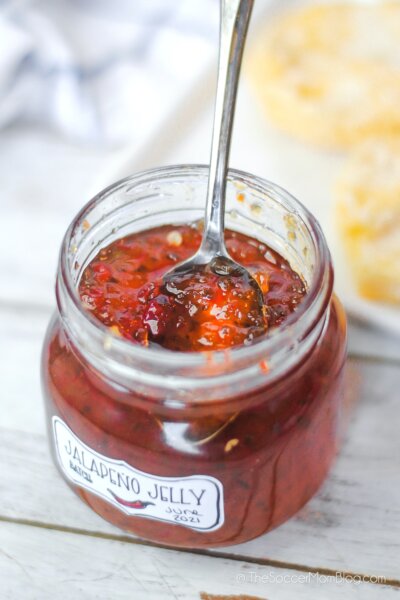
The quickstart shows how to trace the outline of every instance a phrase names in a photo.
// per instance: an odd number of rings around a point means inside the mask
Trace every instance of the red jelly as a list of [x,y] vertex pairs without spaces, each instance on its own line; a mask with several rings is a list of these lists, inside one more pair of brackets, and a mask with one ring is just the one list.
[[298,305],[305,293],[305,285],[285,260],[265,244],[236,232],[226,231],[226,246],[233,259],[244,265],[257,281],[263,293],[265,310],[261,312],[253,290],[243,286],[242,278],[198,272],[184,274],[179,281],[165,282],[162,276],[175,265],[194,255],[200,245],[201,235],[198,226],[175,226],[169,225],[137,233],[116,241],[100,251],[83,273],[79,288],[82,303],[99,321],[112,328],[113,332],[145,346],[158,345],[177,351],[204,351],[217,350],[250,343],[270,328],[278,326]]
[[319,488],[335,455],[345,355],[345,319],[339,303],[332,295],[333,277],[329,254],[322,233],[312,216],[284,191],[250,175],[231,171],[227,189],[227,246],[232,256],[252,272],[261,286],[267,308],[261,318],[245,293],[230,282],[222,289],[215,280],[185,279],[178,301],[163,289],[162,274],[175,264],[190,256],[199,245],[200,233],[194,224],[201,217],[207,182],[207,169],[199,167],[173,167],[136,175],[106,190],[85,207],[68,230],[62,249],[57,284],[58,311],[49,328],[43,352],[43,380],[51,445],[57,466],[68,484],[91,508],[111,522],[146,539],[171,545],[193,547],[227,545],[248,540],[272,529],[294,514]]

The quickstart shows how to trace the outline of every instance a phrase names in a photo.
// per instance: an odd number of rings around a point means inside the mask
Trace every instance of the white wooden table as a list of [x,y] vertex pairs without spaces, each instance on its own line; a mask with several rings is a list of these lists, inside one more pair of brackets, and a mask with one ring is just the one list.
[[[357,401],[352,408],[346,439],[333,471],[318,495],[292,520],[266,536],[243,545],[215,551],[175,551],[139,541],[109,525],[83,505],[58,476],[50,459],[46,439],[39,376],[39,361],[43,334],[54,306],[53,285],[58,248],[66,226],[112,160],[116,159],[115,152],[78,148],[42,131],[21,127],[0,134],[0,179],[2,183],[0,222],[0,534],[0,600],[92,599],[117,600],[199,599],[201,591],[216,594],[244,594],[270,600],[352,598],[367,600],[400,598],[400,341],[355,322],[350,327],[350,381]],[[188,162],[206,161],[205,146],[185,144],[160,157],[156,151],[143,154],[141,166],[184,159]]]

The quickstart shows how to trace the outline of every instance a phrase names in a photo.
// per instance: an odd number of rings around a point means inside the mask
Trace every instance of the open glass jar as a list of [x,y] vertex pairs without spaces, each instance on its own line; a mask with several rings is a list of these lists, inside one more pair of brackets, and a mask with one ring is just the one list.
[[332,294],[333,276],[329,252],[318,224],[303,206],[281,188],[246,173],[230,170],[227,188],[227,226],[268,244],[290,262],[291,267],[304,278],[309,292],[294,313],[279,327],[245,347],[210,353],[184,353],[141,347],[119,337],[83,309],[77,289],[83,270],[99,250],[124,235],[165,224],[191,223],[202,218],[209,169],[199,166],[176,166],[145,172],[128,178],[106,189],[85,206],[68,229],[62,246],[56,287],[58,310],[49,327],[43,351],[43,384],[53,458],[68,484],[94,511],[119,527],[149,540],[176,546],[196,547],[226,545],[247,541],[275,527],[293,515],[319,488],[335,455],[346,348],[346,321],[340,304]]

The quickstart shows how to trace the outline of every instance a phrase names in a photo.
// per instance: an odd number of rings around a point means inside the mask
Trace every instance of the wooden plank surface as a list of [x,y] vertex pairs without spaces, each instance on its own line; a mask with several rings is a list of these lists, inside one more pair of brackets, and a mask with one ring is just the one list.
[[[358,361],[352,361],[353,373],[352,384],[357,387],[360,400],[354,408],[346,439],[331,475],[321,491],[294,519],[267,535],[245,544],[225,549],[228,554],[260,560],[273,561],[315,569],[324,568],[374,576],[383,575],[392,580],[400,580],[400,439],[398,432],[400,417],[400,369],[395,365]],[[89,511],[72,493],[59,477],[50,461],[45,435],[21,435],[21,432],[2,428],[0,432],[0,461],[3,477],[0,481],[0,516],[7,519],[21,520],[91,532],[119,535],[117,530]]]
[[375,600],[382,598],[389,600],[399,598],[398,589],[390,586],[366,582],[356,578],[345,580],[335,579],[335,575],[313,574],[300,571],[252,564],[241,560],[219,559],[187,552],[180,552],[112,540],[8,523],[0,523],[0,533],[4,549],[0,554],[0,563],[2,599],[47,600],[61,599],[98,600],[143,600],[159,600],[170,599],[199,600],[201,591],[216,594],[250,594],[262,599],[287,600],[325,600],[329,598]]

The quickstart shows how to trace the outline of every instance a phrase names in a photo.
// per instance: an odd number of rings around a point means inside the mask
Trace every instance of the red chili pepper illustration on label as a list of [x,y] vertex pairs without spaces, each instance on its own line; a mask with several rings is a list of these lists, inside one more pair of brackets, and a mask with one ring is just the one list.
[[118,503],[124,506],[136,509],[143,509],[150,505],[154,505],[154,503],[152,502],[143,502],[140,500],[131,501],[125,500],[116,495],[111,489],[107,489],[107,490],[114,498]]

